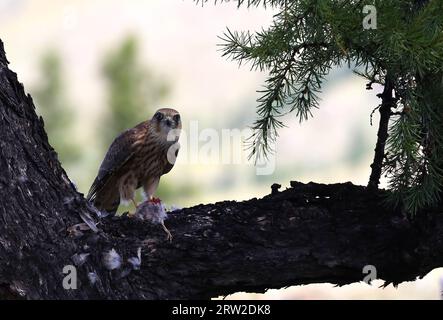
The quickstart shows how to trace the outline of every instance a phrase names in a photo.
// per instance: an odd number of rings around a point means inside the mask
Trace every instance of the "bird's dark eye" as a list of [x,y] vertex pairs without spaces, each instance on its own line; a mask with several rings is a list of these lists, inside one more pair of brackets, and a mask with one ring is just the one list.
[[180,120],[180,116],[181,115],[177,114],[173,116],[173,119],[177,124]]
[[158,121],[161,121],[163,119],[164,115],[162,113],[158,112],[157,112],[154,117],[156,117],[154,118]]

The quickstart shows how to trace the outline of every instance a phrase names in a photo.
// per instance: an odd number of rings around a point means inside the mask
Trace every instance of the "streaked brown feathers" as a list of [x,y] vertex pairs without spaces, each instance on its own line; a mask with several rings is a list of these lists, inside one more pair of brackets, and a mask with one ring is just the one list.
[[[136,126],[121,133],[113,142],[108,150],[97,175],[86,197],[100,210],[104,210],[113,213],[117,210],[121,200],[133,200],[135,189],[142,187],[150,192],[155,192],[160,176],[170,171],[174,164],[169,162],[167,158],[168,149],[174,142],[167,141],[165,130],[176,129],[181,129],[181,121],[177,111],[165,108],[158,110],[152,119],[141,123]],[[172,119],[176,119],[175,123],[171,124]]]

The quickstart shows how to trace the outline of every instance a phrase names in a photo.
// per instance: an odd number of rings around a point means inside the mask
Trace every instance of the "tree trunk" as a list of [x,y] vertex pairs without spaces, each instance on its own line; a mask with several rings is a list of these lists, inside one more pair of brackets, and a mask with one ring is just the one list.
[[391,76],[388,72],[388,74],[385,81],[384,90],[379,96],[382,100],[381,106],[379,108],[380,117],[379,126],[377,134],[377,139],[376,146],[374,152],[374,159],[371,165],[371,172],[368,184],[368,188],[372,190],[377,189],[379,185],[381,176],[383,169],[383,164],[385,157],[385,152],[386,142],[388,138],[389,125],[389,121],[391,116],[391,111],[395,106],[395,100],[393,97],[393,90],[394,90]]
[[[292,183],[292,188],[258,199],[241,202],[229,201],[192,207],[171,213],[167,223],[174,236],[172,244],[166,241],[161,227],[123,217],[105,218],[99,219],[96,212],[76,190],[61,167],[43,129],[43,121],[37,117],[31,97],[26,95],[15,74],[9,70],[1,41],[0,43],[0,298],[53,299],[166,299],[210,298],[240,291],[262,292],[267,289],[307,283],[326,282],[344,284],[363,280],[362,268],[366,265],[375,265],[379,278],[395,283],[414,279],[443,264],[443,216],[441,207],[422,212],[420,221],[411,222],[379,205],[384,191],[367,192],[364,187],[354,186],[350,183],[330,185]],[[63,267],[75,264],[77,272],[77,289],[63,289]],[[104,254],[113,248],[122,259],[122,264],[111,272],[105,267]],[[90,225],[93,218],[98,222],[98,232],[90,230],[70,232],[72,226],[86,220]],[[134,262],[141,249],[141,267]]]

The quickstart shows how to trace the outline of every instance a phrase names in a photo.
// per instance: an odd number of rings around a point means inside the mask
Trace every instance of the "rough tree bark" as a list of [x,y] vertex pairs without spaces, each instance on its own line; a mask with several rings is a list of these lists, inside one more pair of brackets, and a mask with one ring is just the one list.
[[[362,267],[368,264],[376,266],[380,278],[395,283],[414,279],[443,264],[443,223],[442,206],[420,214],[421,219],[411,222],[379,205],[384,191],[368,192],[365,187],[354,186],[350,183],[330,185],[292,183],[292,187],[282,192],[274,190],[273,194],[263,198],[240,202],[229,201],[183,209],[170,215],[168,225],[174,235],[173,243],[165,241],[163,231],[157,226],[127,218],[104,218],[99,220],[95,212],[73,185],[60,165],[43,129],[43,120],[37,117],[32,100],[10,70],[0,40],[0,298],[53,299],[169,299],[208,298],[240,291],[262,292],[267,289],[299,284],[326,282],[344,284],[363,280]],[[63,266],[77,263],[78,290],[65,290],[62,285]],[[121,268],[110,271],[103,266],[103,254],[113,248],[123,258]],[[67,232],[70,227],[81,222],[88,215],[97,220],[99,231]],[[136,256],[140,247],[142,252],[141,266],[138,271],[127,260]],[[84,263],[74,257],[89,253]]]

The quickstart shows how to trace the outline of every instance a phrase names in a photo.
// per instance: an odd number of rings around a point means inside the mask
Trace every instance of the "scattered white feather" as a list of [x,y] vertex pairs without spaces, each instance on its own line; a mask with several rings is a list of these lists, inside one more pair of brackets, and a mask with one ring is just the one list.
[[27,293],[27,292],[24,285],[21,282],[13,280],[11,285],[10,286],[11,290],[12,290],[20,295],[21,297],[25,297]]
[[94,272],[90,272],[87,274],[90,284],[93,285],[99,280],[98,275]]
[[110,215],[109,214],[109,213],[105,211],[101,211],[96,208],[93,204],[88,202],[88,208],[90,208],[93,212],[94,210],[94,212],[99,219],[104,218]]
[[76,266],[80,266],[84,264],[86,262],[87,258],[90,254],[88,253],[79,253],[81,254],[75,253],[71,258],[74,263]]
[[134,270],[139,270],[141,265],[141,247],[139,247],[137,251],[137,256],[135,257],[130,257],[128,260],[128,261],[132,266]]
[[108,270],[112,270],[120,268],[121,264],[122,264],[122,260],[121,256],[117,253],[115,249],[114,248],[109,251],[110,252],[105,252],[103,255],[103,262],[105,266]]
[[98,233],[98,227],[97,229],[95,221],[92,218],[89,213],[85,211],[81,211],[79,214],[82,220],[88,225],[90,229],[96,233],[97,231]]
[[64,197],[63,202],[64,205],[68,205],[72,203],[75,199],[74,197]]

